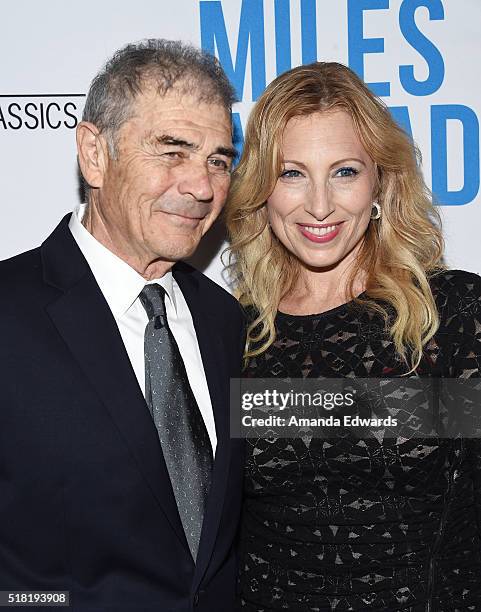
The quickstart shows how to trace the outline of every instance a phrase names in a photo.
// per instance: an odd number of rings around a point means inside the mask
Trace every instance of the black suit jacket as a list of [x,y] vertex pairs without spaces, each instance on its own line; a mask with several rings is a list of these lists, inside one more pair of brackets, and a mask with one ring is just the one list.
[[242,483],[243,444],[229,437],[229,377],[239,377],[244,336],[243,318],[237,302],[229,294],[187,264],[176,264],[172,270],[192,313],[213,407],[218,440],[211,487],[196,565],[190,555],[155,428],[114,319],[90,269],[68,229],[68,214],[41,247],[0,263],[0,590],[70,590],[73,611],[229,612],[233,607],[236,566],[233,544],[240,510]]

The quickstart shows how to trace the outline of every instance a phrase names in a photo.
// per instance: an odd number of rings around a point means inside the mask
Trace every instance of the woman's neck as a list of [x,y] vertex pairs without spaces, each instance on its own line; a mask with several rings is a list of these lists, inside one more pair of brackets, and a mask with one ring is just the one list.
[[279,305],[279,310],[284,313],[297,315],[314,314],[325,312],[350,301],[365,290],[366,284],[366,275],[362,273],[358,274],[354,281],[351,295],[349,291],[349,277],[347,269],[341,273],[337,269],[325,270],[311,270],[303,268],[298,281],[292,291],[282,299]]

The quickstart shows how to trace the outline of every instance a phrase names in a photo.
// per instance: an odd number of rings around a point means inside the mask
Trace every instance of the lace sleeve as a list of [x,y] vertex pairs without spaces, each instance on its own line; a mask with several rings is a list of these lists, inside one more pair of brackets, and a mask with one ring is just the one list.
[[[460,272],[451,277],[449,291],[446,295],[447,326],[449,330],[453,346],[451,369],[453,378],[476,378],[481,377],[481,277],[475,274]],[[472,471],[473,487],[478,533],[481,538],[481,437],[466,438],[467,452]],[[476,424],[481,413],[481,401],[476,410],[475,420]],[[477,431],[481,433],[480,428],[476,427]]]

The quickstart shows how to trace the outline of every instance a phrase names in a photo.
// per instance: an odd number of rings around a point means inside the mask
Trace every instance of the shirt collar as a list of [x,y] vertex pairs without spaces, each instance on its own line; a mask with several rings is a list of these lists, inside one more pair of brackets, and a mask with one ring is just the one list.
[[75,207],[70,219],[69,228],[76,242],[83,254],[114,316],[118,318],[125,314],[135,301],[146,284],[158,283],[164,288],[176,312],[177,308],[175,297],[172,272],[168,271],[162,278],[146,281],[137,271],[102,244],[83,226],[81,222],[87,206],[85,203]]

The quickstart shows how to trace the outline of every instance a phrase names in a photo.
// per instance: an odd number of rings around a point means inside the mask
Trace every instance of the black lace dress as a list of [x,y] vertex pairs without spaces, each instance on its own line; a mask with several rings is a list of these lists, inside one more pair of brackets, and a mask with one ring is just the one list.
[[[245,612],[277,611],[312,612],[359,610],[452,612],[464,610],[481,611],[481,439],[414,438],[398,444],[396,439],[354,439],[349,442],[344,439],[313,439],[307,444],[301,439],[248,439],[241,543],[239,608]],[[246,375],[252,377],[394,377],[403,372],[390,339],[384,332],[381,318],[349,303],[318,315],[296,316],[279,313],[276,320],[277,340],[266,352],[250,362]],[[481,278],[464,271],[442,272],[431,281],[442,322],[439,331],[429,344],[416,374],[420,376],[443,377],[480,377],[481,362]]]

